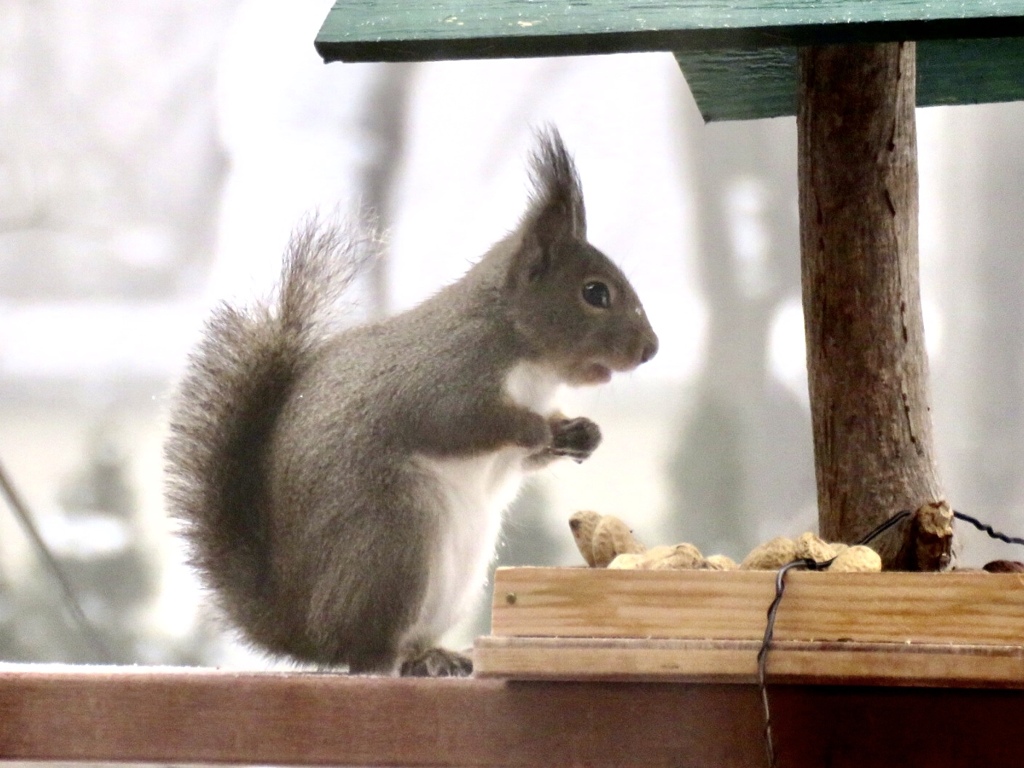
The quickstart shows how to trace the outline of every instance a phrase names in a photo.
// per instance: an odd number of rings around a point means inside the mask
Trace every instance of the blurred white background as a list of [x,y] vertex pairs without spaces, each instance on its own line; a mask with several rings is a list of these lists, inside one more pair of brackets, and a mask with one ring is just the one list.
[[[671,54],[401,65],[323,65],[311,45],[331,1],[213,0],[203,3],[0,0],[0,458],[33,510],[52,549],[76,581],[84,606],[122,662],[268,665],[271,661],[245,654],[205,617],[203,594],[187,568],[161,500],[161,448],[169,393],[208,308],[218,299],[262,296],[272,285],[289,232],[305,213],[373,210],[389,235],[388,261],[365,280],[358,298],[366,316],[401,311],[457,277],[519,220],[528,191],[525,163],[535,127],[554,123],[575,155],[586,194],[591,241],[623,266],[643,299],[663,345],[656,360],[606,387],[573,393],[569,407],[602,423],[606,441],[589,463],[559,465],[531,484],[512,511],[499,554],[503,563],[576,564],[566,518],[581,507],[619,514],[650,544],[686,540],[739,558],[759,540],[816,526],[799,289],[794,118],[704,125]],[[952,504],[1011,532],[1024,533],[1020,448],[1024,437],[1024,268],[1018,232],[1024,200],[1024,105],[919,110],[922,274],[937,442],[944,481]],[[0,505],[0,660],[90,660],[90,652],[63,613],[58,592],[11,515]],[[962,563],[1017,556],[964,531]],[[460,629],[455,643],[487,628],[483,598],[481,613]]]

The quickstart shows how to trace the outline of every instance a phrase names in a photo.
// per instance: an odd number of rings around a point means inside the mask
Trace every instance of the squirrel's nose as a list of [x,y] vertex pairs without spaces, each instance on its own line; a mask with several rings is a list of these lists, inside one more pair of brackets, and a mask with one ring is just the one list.
[[656,354],[658,350],[658,342],[656,338],[645,346],[642,351],[640,360],[641,364],[645,363],[652,359]]

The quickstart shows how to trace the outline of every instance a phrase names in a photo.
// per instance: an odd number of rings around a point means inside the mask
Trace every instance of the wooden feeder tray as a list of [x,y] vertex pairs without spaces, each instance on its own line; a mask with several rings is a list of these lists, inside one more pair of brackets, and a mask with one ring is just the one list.
[[[765,630],[767,609],[775,594],[776,572],[650,571],[577,568],[501,568],[496,573],[492,612],[492,634],[476,640],[475,675],[525,680],[684,681],[750,683],[757,678],[757,657]],[[1024,687],[1024,574],[953,573],[858,573],[789,572],[766,668],[771,682],[908,685]]]

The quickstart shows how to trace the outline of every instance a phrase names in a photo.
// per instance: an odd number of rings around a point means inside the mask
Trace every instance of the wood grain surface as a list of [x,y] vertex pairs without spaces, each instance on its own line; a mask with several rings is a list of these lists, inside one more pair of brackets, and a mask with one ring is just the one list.
[[[676,51],[676,59],[705,121],[751,119],[795,115],[798,101],[797,48],[792,46],[727,49],[685,50]],[[957,40],[920,40],[917,45],[917,107],[1005,102],[1024,99],[1024,39],[1013,37]]]
[[[487,637],[478,638],[473,654],[477,676],[519,680],[571,680],[751,683],[757,680],[757,656],[762,643],[755,641]],[[1024,645],[1014,646],[790,641],[773,643],[768,656],[767,675],[773,683],[816,683],[865,685],[1024,688]]]
[[[505,637],[646,638],[760,640],[764,633],[767,609],[774,595],[775,572],[639,571],[575,568],[510,568],[497,570],[492,609],[492,635]],[[1024,644],[1024,578],[1019,574],[956,573],[895,573],[837,574],[825,572],[793,572],[787,576],[785,594],[778,613],[774,636],[777,641],[844,641],[1014,646]]]
[[[0,760],[28,760],[285,765],[440,766],[604,766],[764,768],[762,709],[755,685],[592,683],[508,683],[492,680],[406,680],[295,673],[283,674],[128,668],[25,668],[0,665]],[[1021,765],[1022,750],[1014,736],[1024,718],[1024,692],[1011,690],[941,689],[839,686],[778,685],[769,687],[778,767],[886,768],[896,766],[1008,768]]]
[[[112,670],[6,671],[0,666],[0,759],[276,764],[432,766],[667,765],[679,764],[679,755],[691,755],[705,765],[756,765],[760,755],[758,701],[751,691],[736,687],[708,690],[685,686],[645,686],[605,684],[508,684],[491,680],[414,680],[314,674],[223,673],[209,670]],[[736,735],[728,741],[715,738],[726,729]]]

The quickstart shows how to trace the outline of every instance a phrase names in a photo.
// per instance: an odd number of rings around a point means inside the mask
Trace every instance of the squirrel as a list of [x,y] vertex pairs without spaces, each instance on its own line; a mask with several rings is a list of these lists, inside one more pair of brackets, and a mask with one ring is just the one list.
[[588,418],[566,418],[554,408],[560,387],[600,384],[653,358],[659,344],[639,299],[621,269],[587,241],[584,201],[575,165],[555,128],[541,131],[531,162],[533,192],[521,222],[463,276],[414,308],[377,322],[339,329],[336,322],[338,300],[360,270],[360,240],[339,227],[309,223],[295,232],[286,252],[276,296],[249,308],[220,304],[212,313],[173,399],[165,453],[168,507],[183,524],[192,562],[228,620],[256,648],[322,668],[347,668],[351,674],[464,675],[473,670],[470,658],[437,645],[484,586],[505,508],[513,499],[524,474],[563,456],[582,462],[601,442],[600,428]]

